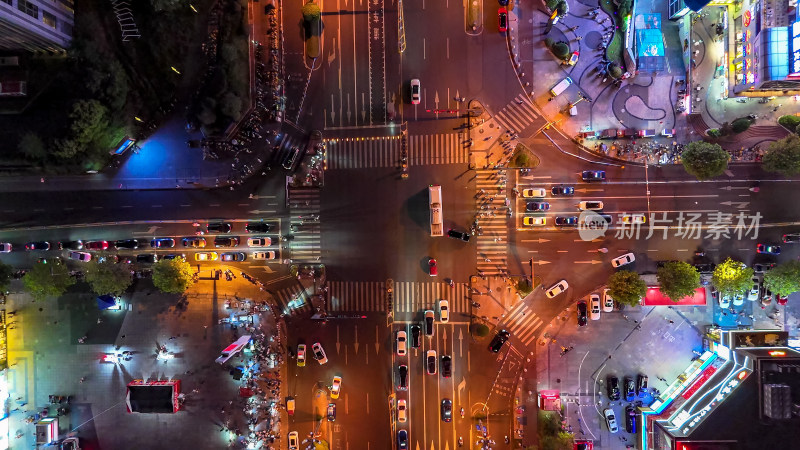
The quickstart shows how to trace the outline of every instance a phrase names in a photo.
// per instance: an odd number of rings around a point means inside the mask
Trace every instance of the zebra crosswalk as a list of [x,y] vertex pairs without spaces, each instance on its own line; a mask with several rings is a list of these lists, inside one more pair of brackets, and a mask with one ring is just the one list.
[[320,188],[290,188],[288,193],[289,201],[290,223],[294,238],[290,242],[292,263],[321,263]]
[[533,105],[524,95],[520,94],[515,99],[500,110],[496,112],[492,118],[498,125],[501,130],[512,130],[520,134],[524,134],[524,130],[530,126],[539,116],[534,109]]
[[[451,313],[469,313],[469,288],[464,284],[456,284],[453,288],[443,282],[405,282],[395,281],[394,286],[394,313],[414,313],[428,309],[438,311],[438,302],[442,299],[448,300]],[[337,281],[328,280],[329,295],[328,312],[386,312],[387,305],[386,284],[381,282]]]
[[478,212],[477,223],[478,232],[477,243],[477,252],[476,256],[478,273],[482,275],[498,275],[503,273],[507,263],[507,213],[510,200],[506,196],[504,190],[500,187],[505,185],[505,171],[483,170],[476,170],[476,185],[477,193],[476,200]]
[[304,288],[295,278],[295,282],[290,286],[282,288],[274,293],[275,300],[281,313],[288,315],[310,312],[312,310],[311,297],[314,287]]
[[[328,169],[349,169],[391,167],[399,167],[401,155],[401,143],[400,136],[384,136],[378,137],[331,139],[325,139],[326,151],[326,164]],[[408,136],[408,165],[465,164],[469,162],[469,151],[464,145],[464,136],[458,133],[449,133],[445,134],[415,135]]]
[[534,341],[536,337],[536,332],[543,324],[542,318],[532,312],[529,306],[524,302],[520,302],[507,312],[502,324],[497,326],[510,331],[511,335],[522,341],[525,346],[531,345]]

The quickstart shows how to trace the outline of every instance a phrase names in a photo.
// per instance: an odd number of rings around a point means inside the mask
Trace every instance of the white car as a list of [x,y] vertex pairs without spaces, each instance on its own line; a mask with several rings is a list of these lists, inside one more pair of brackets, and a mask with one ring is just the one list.
[[626,224],[642,224],[646,223],[646,218],[644,214],[625,214],[622,218],[622,222]]
[[255,260],[269,260],[276,259],[276,252],[272,251],[267,251],[265,252],[253,252],[252,255],[252,259]]
[[570,287],[566,280],[561,280],[549,288],[546,292],[546,296],[549,298],[553,298],[557,296],[565,291]]
[[618,433],[618,427],[616,419],[613,410],[610,408],[606,408],[603,412],[610,433]]
[[635,261],[635,257],[633,253],[627,253],[616,258],[611,261],[612,267],[617,268],[631,263]]
[[546,225],[546,218],[544,217],[524,217],[523,220],[523,225],[528,226],[542,226]]
[[271,245],[271,238],[267,237],[256,237],[252,238],[248,238],[247,243],[248,247],[266,247]]
[[440,300],[439,302],[440,314],[440,321],[443,323],[447,323],[449,320],[449,302],[446,300]]
[[334,376],[333,379],[331,389],[331,398],[334,399],[338,399],[340,395],[341,386],[342,380],[341,376]]
[[761,289],[759,277],[753,277],[752,280],[753,285],[747,294],[747,300],[751,301],[755,301],[759,299]]
[[397,331],[397,355],[402,356],[406,355],[407,347],[407,333],[404,331]]
[[603,202],[601,201],[581,201],[578,205],[579,209],[582,210],[602,210],[604,206]]
[[8,253],[12,251],[12,244],[10,243],[0,243],[0,253]]
[[299,434],[297,431],[293,431],[288,434],[288,444],[289,450],[296,450],[298,449],[299,441]]
[[595,293],[590,295],[590,302],[589,315],[591,320],[599,320],[600,318],[601,308],[600,295]]
[[415,105],[420,104],[421,92],[421,87],[419,79],[412,79],[410,83],[411,93],[411,103]]
[[407,401],[402,399],[397,401],[397,418],[398,422],[405,423],[407,420]]
[[88,262],[92,259],[92,255],[90,253],[82,252],[74,252],[74,251],[69,253],[69,259],[75,260],[83,262]]
[[612,312],[614,308],[614,300],[609,294],[610,289],[606,288],[603,292],[603,311],[606,312]]
[[740,293],[734,295],[733,300],[733,305],[736,306],[740,306],[744,304],[744,295]]
[[321,366],[322,365],[328,362],[328,359],[323,348],[319,342],[312,344],[312,352],[315,358]]
[[726,309],[730,308],[731,302],[731,297],[728,295],[721,295],[719,300],[720,308],[722,309]]
[[543,188],[531,188],[527,189],[523,189],[522,194],[522,198],[542,198],[546,197],[546,190]]

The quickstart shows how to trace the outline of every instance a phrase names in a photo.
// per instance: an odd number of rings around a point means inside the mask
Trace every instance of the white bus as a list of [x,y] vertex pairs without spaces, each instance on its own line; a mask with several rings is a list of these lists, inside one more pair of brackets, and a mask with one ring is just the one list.
[[443,225],[442,202],[441,185],[431,185],[429,188],[429,200],[430,214],[431,236],[443,236]]
[[224,349],[219,357],[215,361],[220,364],[223,364],[242,350],[249,342],[251,338],[251,335],[244,335],[228,346]]

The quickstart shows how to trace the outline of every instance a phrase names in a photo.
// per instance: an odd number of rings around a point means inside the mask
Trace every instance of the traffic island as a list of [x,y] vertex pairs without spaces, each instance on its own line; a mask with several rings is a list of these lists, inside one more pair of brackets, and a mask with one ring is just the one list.
[[322,32],[321,15],[320,7],[315,0],[310,0],[302,6],[302,12],[304,20],[305,42],[305,56],[314,60],[320,56],[321,52],[321,45],[320,41]]
[[540,160],[524,143],[518,143],[515,148],[514,151],[508,161],[508,168],[515,168],[530,169],[538,167]]
[[470,35],[479,35],[483,30],[483,24],[484,20],[483,15],[483,0],[466,0],[467,4],[465,10],[465,32]]

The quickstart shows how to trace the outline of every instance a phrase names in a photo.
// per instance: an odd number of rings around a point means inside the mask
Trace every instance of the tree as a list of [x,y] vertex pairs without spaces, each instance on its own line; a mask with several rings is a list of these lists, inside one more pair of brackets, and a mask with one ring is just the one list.
[[785,115],[778,118],[778,123],[783,126],[791,130],[795,130],[800,124],[800,117],[792,115]]
[[789,176],[800,174],[800,138],[796,135],[792,135],[782,139],[771,143],[768,148],[763,158],[763,165],[765,170],[772,172],[778,172],[784,175]]
[[124,264],[118,264],[110,259],[106,259],[102,262],[94,260],[88,264],[86,271],[86,280],[90,285],[95,293],[102,295],[108,294],[113,295],[120,295],[132,284],[132,277],[128,266]]
[[696,288],[700,287],[700,274],[695,268],[686,262],[678,261],[670,261],[657,270],[657,278],[660,284],[660,291],[672,300],[676,302],[685,297],[692,295]]
[[193,282],[193,272],[190,264],[182,258],[170,259],[172,260],[163,259],[159,261],[154,265],[152,278],[154,286],[165,293],[171,293],[176,294],[183,293]]
[[562,0],[546,0],[546,5],[549,11],[555,11],[558,5]]
[[750,119],[746,118],[741,118],[734,120],[731,124],[731,129],[733,133],[740,133],[746,131],[750,127],[751,123]]
[[618,79],[622,77],[623,73],[623,71],[621,67],[616,63],[611,63],[609,66],[608,72],[611,77],[615,79]]
[[569,51],[569,47],[566,43],[562,42],[558,42],[552,45],[552,49],[553,55],[560,59],[564,60],[568,57],[570,53]]
[[306,22],[311,23],[315,22],[319,20],[321,16],[319,5],[315,4],[313,0],[309,0],[302,8],[302,14]]
[[67,268],[63,263],[43,262],[37,262],[25,275],[22,280],[23,284],[25,288],[35,300],[43,300],[49,297],[57,297],[63,295],[67,288],[71,286],[76,282],[74,278],[70,276]]
[[545,46],[549,49],[552,47],[555,41],[552,38],[548,37],[544,40],[544,42]]
[[645,296],[647,287],[645,282],[641,279],[637,273],[625,270],[622,270],[615,273],[610,277],[608,282],[609,294],[613,299],[621,303],[631,306],[635,306],[639,304],[641,298]]
[[47,155],[47,151],[41,138],[37,135],[31,132],[27,132],[22,137],[18,145],[18,150],[30,159],[39,161],[45,159]]
[[696,141],[687,144],[684,151],[681,156],[685,170],[690,174],[695,176],[699,180],[706,180],[723,174],[727,167],[730,156],[721,146],[701,141]]
[[777,266],[764,275],[764,283],[767,289],[774,293],[783,297],[787,296],[797,291],[800,291],[800,261],[795,260],[791,260]]
[[4,291],[8,289],[9,285],[14,273],[14,268],[11,266],[0,262],[0,290]]
[[472,334],[476,336],[477,337],[484,337],[488,335],[490,330],[488,326],[482,323],[477,323],[479,324],[474,324],[471,326],[472,330]]
[[238,120],[241,116],[242,102],[240,98],[236,94],[232,92],[226,92],[220,101],[220,111],[225,115],[229,117],[234,120]]
[[712,285],[719,291],[721,295],[732,295],[739,294],[751,287],[751,281],[754,273],[753,269],[746,267],[743,263],[727,258],[724,262],[718,265],[715,269],[712,275]]
[[566,16],[569,11],[568,3],[562,0],[558,4],[556,8],[558,17],[562,17]]

